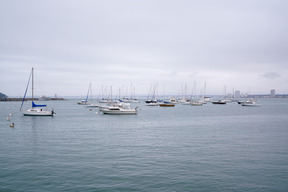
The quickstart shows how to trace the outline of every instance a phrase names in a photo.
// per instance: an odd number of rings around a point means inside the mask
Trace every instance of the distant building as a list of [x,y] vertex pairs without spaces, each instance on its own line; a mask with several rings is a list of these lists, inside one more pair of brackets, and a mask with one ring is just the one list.
[[240,98],[241,95],[239,90],[236,90],[234,94],[235,98]]
[[275,89],[272,89],[270,92],[270,97],[275,97],[276,96],[276,92]]

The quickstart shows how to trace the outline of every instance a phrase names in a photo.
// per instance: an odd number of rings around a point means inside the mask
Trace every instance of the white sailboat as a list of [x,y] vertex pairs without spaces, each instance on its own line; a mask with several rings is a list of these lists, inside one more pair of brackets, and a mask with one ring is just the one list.
[[90,97],[91,103],[87,102],[86,107],[91,108],[95,107],[99,107],[99,104],[95,103],[93,103],[92,94],[92,90],[91,83],[90,83],[88,92],[86,100],[87,100],[89,92],[90,90]]
[[[31,75],[30,73],[29,79],[26,90],[24,96],[21,106],[20,111],[24,112],[23,113],[24,116],[52,116],[54,115],[54,111],[52,110],[47,110],[47,106],[45,105],[36,105],[34,102],[34,68],[32,68]],[[29,87],[30,79],[32,76],[32,108],[27,110],[22,111],[22,108],[24,102],[28,87]]]
[[88,89],[87,95],[85,100],[80,100],[82,101],[76,103],[79,105],[90,105],[89,101],[88,103],[88,98],[91,85],[91,82]]

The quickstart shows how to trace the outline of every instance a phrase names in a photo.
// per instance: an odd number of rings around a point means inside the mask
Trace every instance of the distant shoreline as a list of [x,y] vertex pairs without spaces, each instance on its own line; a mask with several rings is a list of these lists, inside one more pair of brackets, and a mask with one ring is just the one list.
[[[23,98],[12,98],[6,97],[8,98],[0,98],[0,101],[23,101]],[[45,101],[54,100],[66,100],[63,98],[50,98]],[[32,99],[33,98],[25,98],[24,101],[31,101]],[[40,100],[42,99],[36,98],[33,99],[35,100]]]
[[[278,95],[274,95],[276,96],[272,97],[269,95],[250,95],[244,96],[237,98],[234,99],[236,100],[241,100],[249,98],[257,98],[274,99],[279,99],[283,98],[284,99],[288,99],[288,94],[280,94]],[[66,98],[66,99],[59,97],[59,98],[52,97],[54,98],[46,97],[34,98],[34,100],[45,101],[60,101],[72,99],[79,99],[79,97],[70,96],[68,96],[72,98]],[[13,98],[8,97],[6,98],[0,98],[0,102],[3,102],[8,101],[6,102],[13,101],[23,101],[23,98],[16,98],[18,97]],[[222,98],[224,97],[220,95],[210,95],[206,97],[213,98]],[[135,96],[137,97],[135,98],[144,99],[148,96]],[[33,99],[31,98],[25,98],[24,101],[30,101]],[[171,96],[165,96],[165,98],[176,97],[178,96],[169,95]],[[227,96],[223,98],[232,99],[231,97]],[[163,98],[163,96],[159,96],[159,98]]]

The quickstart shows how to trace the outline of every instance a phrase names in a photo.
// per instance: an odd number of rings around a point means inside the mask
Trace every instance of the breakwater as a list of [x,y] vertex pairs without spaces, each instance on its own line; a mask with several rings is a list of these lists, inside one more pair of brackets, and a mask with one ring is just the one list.
[[[23,99],[24,98],[11,98],[7,97],[9,98],[0,98],[0,101],[23,101]],[[45,99],[48,100],[66,100],[63,98],[48,98],[50,99]],[[24,100],[27,101],[29,101],[33,99],[31,98],[25,98]],[[41,100],[43,99],[35,98],[33,100]]]

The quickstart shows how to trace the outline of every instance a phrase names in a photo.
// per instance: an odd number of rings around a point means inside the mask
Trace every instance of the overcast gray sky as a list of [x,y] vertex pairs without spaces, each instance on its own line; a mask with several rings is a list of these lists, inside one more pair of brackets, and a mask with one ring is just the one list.
[[99,93],[101,86],[108,87],[112,86],[115,95],[119,87],[130,87],[131,83],[135,88],[136,94],[147,95],[151,85],[158,83],[160,93],[178,95],[186,82],[187,92],[191,92],[195,80],[199,91],[207,81],[206,94],[223,94],[226,86],[226,93],[232,92],[232,88],[245,92],[264,94],[269,93],[271,89],[276,89],[276,93],[288,93],[288,0],[243,0],[239,1],[227,0],[130,0],[51,0],[47,1],[31,0],[0,0],[0,92],[4,93],[9,96],[23,96],[31,68],[35,67],[35,94],[52,96],[56,93],[60,96],[76,96],[85,95],[91,81],[94,95]]

